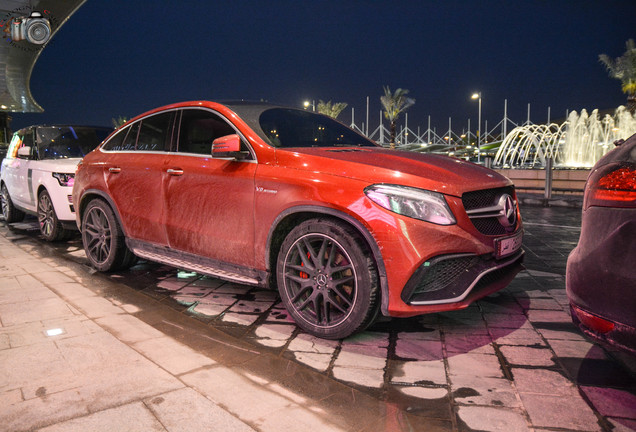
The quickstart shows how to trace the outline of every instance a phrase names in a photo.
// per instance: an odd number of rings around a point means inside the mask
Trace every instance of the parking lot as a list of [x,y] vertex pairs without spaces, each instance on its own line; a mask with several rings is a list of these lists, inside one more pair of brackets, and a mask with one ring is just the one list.
[[[636,431],[636,359],[588,342],[571,323],[564,282],[567,253],[578,243],[581,209],[523,206],[525,269],[505,290],[481,300],[465,310],[403,319],[381,320],[360,335],[340,341],[319,340],[301,332],[288,317],[275,292],[235,284],[143,261],[128,271],[106,275],[94,272],[87,264],[79,235],[60,243],[47,243],[40,239],[35,218],[9,226],[0,220],[0,430],[92,430],[97,423],[105,430],[149,430],[200,430],[193,422],[195,407],[213,418],[202,427],[213,425],[221,430],[339,430],[356,431],[397,430],[448,431]],[[65,333],[49,338],[41,333],[55,322]],[[133,427],[133,417],[148,422]],[[99,335],[104,350],[93,344]]]

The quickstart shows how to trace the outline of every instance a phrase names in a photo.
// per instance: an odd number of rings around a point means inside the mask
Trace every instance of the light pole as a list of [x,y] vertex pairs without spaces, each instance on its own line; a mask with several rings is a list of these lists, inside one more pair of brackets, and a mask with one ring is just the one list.
[[310,105],[315,113],[315,102],[313,99],[312,101],[306,100],[303,104],[305,109],[309,108]]
[[471,97],[471,99],[478,99],[478,122],[477,133],[478,141],[477,145],[478,151],[478,163],[480,163],[480,155],[481,151],[480,150],[481,136],[480,132],[481,126],[481,103],[482,99],[481,92],[475,92]]

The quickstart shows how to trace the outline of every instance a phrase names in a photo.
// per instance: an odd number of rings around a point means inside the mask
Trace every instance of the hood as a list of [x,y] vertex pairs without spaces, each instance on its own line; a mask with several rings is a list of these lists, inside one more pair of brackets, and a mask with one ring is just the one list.
[[73,173],[75,172],[78,164],[81,160],[81,158],[68,158],[64,159],[48,159],[44,160],[36,161],[37,163],[33,165],[33,169],[44,171],[56,172]]
[[305,171],[318,172],[365,181],[371,184],[378,183],[397,184],[425,189],[460,197],[464,192],[505,186],[513,184],[509,179],[487,168],[465,161],[440,155],[400,151],[369,147],[350,148],[315,148],[277,149],[277,161],[279,165]]

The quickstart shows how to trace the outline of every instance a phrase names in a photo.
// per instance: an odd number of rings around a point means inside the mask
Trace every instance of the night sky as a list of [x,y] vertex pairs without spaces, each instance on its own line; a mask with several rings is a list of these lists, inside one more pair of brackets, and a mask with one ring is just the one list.
[[345,102],[350,105],[339,118],[349,124],[353,106],[357,125],[364,121],[367,95],[370,99],[371,129],[377,127],[381,106],[379,100],[384,85],[409,89],[416,103],[408,112],[409,127],[426,129],[428,115],[439,130],[447,128],[449,116],[453,118],[453,129],[465,127],[469,117],[474,131],[479,107],[469,96],[476,91],[482,92],[482,118],[492,126],[503,118],[504,99],[508,99],[508,116],[517,123],[525,122],[529,102],[532,122],[545,123],[550,106],[552,120],[565,116],[566,110],[615,108],[627,100],[620,89],[620,81],[609,78],[597,55],[605,53],[614,58],[624,54],[626,39],[635,38],[636,0],[481,0],[459,1],[283,0],[177,1],[151,0],[88,0],[57,33],[35,65],[30,85],[35,99],[46,111],[40,114],[13,114],[13,130],[30,124],[59,123],[110,125],[112,117],[136,115],[155,107],[183,100],[260,100],[300,107],[305,99]]

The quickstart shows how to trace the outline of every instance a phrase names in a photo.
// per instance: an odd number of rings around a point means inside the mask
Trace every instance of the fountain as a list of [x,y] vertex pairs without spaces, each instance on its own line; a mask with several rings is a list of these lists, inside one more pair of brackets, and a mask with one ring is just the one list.
[[548,125],[539,125],[529,124],[515,128],[505,137],[494,159],[494,165],[502,167],[537,168],[545,167],[547,158],[554,159],[556,167],[569,168],[589,168],[605,154],[613,148],[613,142],[618,139],[626,139],[636,132],[636,116],[632,115],[625,107],[621,106],[615,111],[614,116],[607,114],[601,119],[597,110],[593,110],[590,116],[584,108],[579,116],[574,110],[563,124],[559,125],[552,123]]

